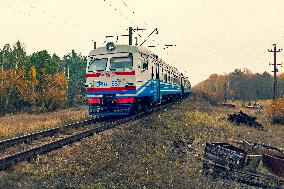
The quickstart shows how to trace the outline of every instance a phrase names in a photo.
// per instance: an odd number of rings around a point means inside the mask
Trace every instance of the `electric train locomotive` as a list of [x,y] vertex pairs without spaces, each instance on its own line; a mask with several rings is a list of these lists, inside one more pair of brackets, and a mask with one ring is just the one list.
[[89,107],[89,114],[98,116],[117,115],[128,115],[133,111],[152,106],[160,103],[164,100],[183,96],[191,93],[191,86],[188,78],[176,69],[163,61],[145,47],[128,45],[116,45],[110,41],[105,47],[96,48],[89,53],[86,71],[86,91]]

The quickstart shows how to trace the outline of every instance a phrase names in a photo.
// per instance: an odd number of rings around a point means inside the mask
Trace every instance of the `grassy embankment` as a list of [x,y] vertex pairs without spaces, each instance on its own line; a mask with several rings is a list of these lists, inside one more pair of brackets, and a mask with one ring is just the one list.
[[[15,166],[9,170],[0,172],[0,188],[111,188],[239,188],[240,184],[221,180],[215,180],[203,177],[202,172],[202,162],[195,157],[195,153],[203,154],[205,142],[219,141],[232,143],[235,140],[247,140],[265,143],[283,148],[284,142],[284,126],[270,126],[265,110],[257,112],[250,110],[250,113],[259,116],[259,121],[265,126],[265,131],[260,131],[254,128],[243,126],[237,126],[227,121],[227,114],[237,110],[220,107],[214,107],[203,101],[191,99],[186,99],[179,103],[170,106],[151,115],[146,118],[132,121],[117,128],[89,138],[45,155],[40,156],[30,162],[24,162]],[[192,149],[180,154],[174,149],[173,141],[177,140],[181,140],[186,143],[193,138]]]
[[75,120],[79,120],[84,118],[88,112],[86,106],[81,106],[83,107],[59,110],[54,112],[50,112],[37,114],[32,114],[26,113],[18,114],[7,116],[0,117],[0,140],[17,136],[34,132],[43,130],[49,128],[51,128],[72,122]]

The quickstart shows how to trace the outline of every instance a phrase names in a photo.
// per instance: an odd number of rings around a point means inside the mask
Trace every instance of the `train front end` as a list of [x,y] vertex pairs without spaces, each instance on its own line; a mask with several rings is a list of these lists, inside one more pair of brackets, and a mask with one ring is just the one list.
[[86,91],[89,107],[89,114],[97,116],[122,115],[126,115],[130,114],[134,104],[134,98],[136,94],[135,79],[135,72],[133,64],[134,60],[133,53],[130,48],[127,48],[127,46],[116,46],[112,43],[108,43],[106,47],[102,47],[91,51],[89,55],[88,60],[86,71]]

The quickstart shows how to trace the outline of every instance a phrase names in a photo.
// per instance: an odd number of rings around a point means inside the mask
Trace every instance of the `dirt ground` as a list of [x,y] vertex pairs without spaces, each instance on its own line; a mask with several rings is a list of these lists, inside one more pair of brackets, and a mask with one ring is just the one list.
[[[145,188],[241,188],[246,187],[236,182],[219,179],[218,180],[202,175],[202,161],[196,158],[196,154],[203,155],[206,142],[228,142],[235,145],[234,140],[245,140],[262,143],[284,148],[284,126],[275,126],[270,124],[265,109],[261,110],[241,109],[246,113],[257,116],[259,122],[263,124],[264,131],[242,125],[236,125],[227,121],[227,114],[240,111],[237,109],[213,106],[201,100],[189,98],[166,107],[144,118],[131,121],[114,129],[81,141],[48,154],[39,156],[28,162],[23,162],[6,171],[0,172],[0,188]],[[183,153],[179,153],[175,148],[173,142],[178,140],[186,142],[193,141],[191,149]]]

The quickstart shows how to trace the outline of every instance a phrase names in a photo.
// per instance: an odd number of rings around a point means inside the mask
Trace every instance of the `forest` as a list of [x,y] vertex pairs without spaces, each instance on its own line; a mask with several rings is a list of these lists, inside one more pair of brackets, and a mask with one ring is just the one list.
[[[202,82],[195,86],[195,90],[205,92],[215,96],[223,100],[227,99],[236,100],[248,100],[267,99],[271,99],[273,96],[273,84],[274,80],[272,75],[267,72],[261,73],[263,74],[257,73],[253,73],[247,69],[235,69],[234,71],[228,74],[224,75],[213,74],[206,80]],[[281,97],[284,93],[284,74],[279,74],[277,82],[277,97]]]
[[[7,44],[0,48],[0,115],[2,115],[19,112],[36,112],[51,111],[60,108],[65,108],[80,105],[86,103],[84,92],[85,72],[86,58],[73,50],[61,58],[55,54],[51,54],[46,50],[31,53],[31,55],[27,54],[24,44],[18,41],[13,45]],[[236,69],[232,72],[225,75],[212,74],[208,79],[194,86],[195,92],[200,91],[207,93],[220,100],[230,99],[235,100],[271,99],[273,95],[273,76],[267,72],[254,74],[248,69]],[[281,97],[284,92],[284,73],[278,76],[277,94]]]
[[73,50],[61,58],[55,54],[50,54],[47,50],[43,50],[31,53],[31,55],[27,54],[24,44],[18,41],[13,45],[7,44],[2,48],[0,48],[0,115],[9,114],[19,112],[36,112],[49,111],[57,109],[80,105],[85,103],[84,90],[86,57],[83,56],[77,53]]

